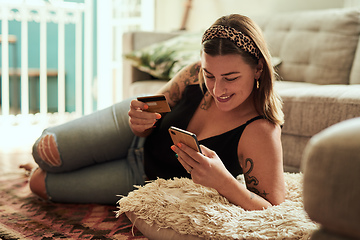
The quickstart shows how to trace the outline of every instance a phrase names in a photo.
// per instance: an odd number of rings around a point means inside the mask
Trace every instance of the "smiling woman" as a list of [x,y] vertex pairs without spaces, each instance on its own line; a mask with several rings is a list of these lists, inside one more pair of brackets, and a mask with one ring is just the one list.
[[[271,121],[276,124],[283,124],[283,114],[281,110],[282,105],[280,98],[273,89],[274,75],[274,71],[271,62],[271,57],[260,29],[252,20],[244,16],[236,15],[230,15],[218,19],[204,34],[202,39],[203,43],[202,47],[205,54],[202,59],[203,62],[209,54],[212,57],[219,56],[240,55],[242,58],[236,61],[241,61],[241,70],[250,73],[248,68],[255,72],[253,76],[246,77],[253,77],[254,83],[254,99],[256,110],[264,115]],[[200,82],[204,81],[200,74]],[[236,60],[234,58],[230,60]],[[224,61],[218,61],[222,63]]]
[[[229,15],[218,19],[203,35],[201,62],[186,68],[171,80],[160,92],[164,92],[173,107],[173,111],[165,116],[147,138],[145,145],[147,149],[161,149],[153,143],[167,136],[162,134],[168,123],[176,124],[194,133],[198,136],[204,156],[195,153],[184,144],[172,147],[185,170],[191,170],[191,176],[194,182],[214,188],[234,203],[248,209],[258,209],[283,202],[284,196],[284,188],[280,134],[280,126],[283,122],[283,114],[281,110],[281,100],[273,89],[274,73],[264,39],[260,30],[249,18],[239,15]],[[145,151],[145,159],[152,164],[145,165],[145,169],[151,178],[159,175],[168,179],[173,173],[162,174],[161,172],[170,167],[168,161],[159,165],[150,159],[161,158],[153,151]],[[245,190],[234,181],[236,173],[247,172],[245,176],[249,190]],[[191,105],[195,106],[186,112],[180,109]],[[198,92],[202,91],[204,95],[197,98]],[[258,149],[264,150],[259,153]]]
[[203,71],[203,78],[205,85],[218,108],[224,111],[230,111],[234,108],[241,107],[243,112],[246,101],[253,92],[254,85],[254,81],[259,78],[263,67],[262,61],[261,60],[254,70],[250,65],[246,64],[242,58],[235,54],[212,56],[206,53],[203,53],[201,63]]
[[[201,61],[190,64],[175,75],[158,93],[164,95],[171,109],[170,113],[149,112],[149,104],[140,98],[127,100],[110,107],[61,126],[46,129],[33,147],[33,155],[40,168],[31,176],[30,185],[39,187],[33,191],[42,197],[57,202],[91,202],[115,204],[117,195],[126,195],[133,190],[133,185],[143,185],[146,180],[181,178],[191,178],[193,182],[214,189],[229,201],[247,210],[258,210],[282,203],[285,197],[280,125],[284,122],[281,107],[281,101],[273,90],[274,73],[271,64],[270,57],[262,33],[252,20],[242,15],[229,15],[221,18],[204,33],[201,52]],[[192,132],[197,136],[201,151],[196,151],[182,141],[174,145],[168,131],[171,126]],[[244,172],[246,187],[237,181],[236,177]]]

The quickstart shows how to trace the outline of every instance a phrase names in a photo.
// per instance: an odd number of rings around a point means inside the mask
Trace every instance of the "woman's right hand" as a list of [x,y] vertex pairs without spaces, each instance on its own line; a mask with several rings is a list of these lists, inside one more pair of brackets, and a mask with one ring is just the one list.
[[[185,89],[187,85],[192,84],[198,84],[198,77],[200,69],[200,62],[196,62],[185,67],[161,88],[156,94],[164,94],[168,103],[170,107],[174,107],[180,100]],[[146,103],[136,100],[132,100],[130,105],[130,109],[128,115],[130,116],[129,121],[130,126],[134,134],[141,137],[146,137],[151,133],[155,123],[162,117],[159,113],[153,113],[145,111],[148,107]]]
[[161,114],[158,113],[148,112],[145,110],[149,108],[147,104],[142,102],[135,99],[131,101],[130,105],[130,109],[128,113],[130,126],[135,135],[142,137],[145,137],[149,135],[155,124],[161,117]]

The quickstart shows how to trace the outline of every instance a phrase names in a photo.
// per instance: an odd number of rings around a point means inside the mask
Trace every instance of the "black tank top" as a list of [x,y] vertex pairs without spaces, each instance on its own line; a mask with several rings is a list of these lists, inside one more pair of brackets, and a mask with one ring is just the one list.
[[[174,152],[170,148],[173,143],[167,129],[171,126],[174,126],[186,130],[189,123],[192,117],[204,96],[199,85],[197,84],[187,86],[180,101],[172,110],[172,111],[163,116],[157,123],[152,133],[146,138],[144,148],[144,162],[145,172],[148,178],[152,180],[159,178],[169,179],[175,177],[191,177],[182,166],[177,159]],[[230,173],[235,177],[243,172],[240,166],[237,151],[240,138],[246,126],[257,119],[263,119],[262,115],[251,119],[244,124],[238,127],[219,135],[214,136],[199,141],[199,143],[216,152]]]

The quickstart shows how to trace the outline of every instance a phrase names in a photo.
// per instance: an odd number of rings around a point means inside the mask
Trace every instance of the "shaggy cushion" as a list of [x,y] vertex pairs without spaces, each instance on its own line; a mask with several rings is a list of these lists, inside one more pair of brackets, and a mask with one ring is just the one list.
[[125,212],[139,230],[146,236],[152,239],[201,239],[251,239],[308,239],[313,231],[317,229],[317,225],[310,220],[303,208],[302,195],[302,174],[295,174],[285,173],[286,191],[286,201],[280,205],[257,211],[247,211],[238,206],[230,203],[215,190],[194,183],[189,179],[181,179],[167,180],[159,179],[135,190],[119,200],[117,216]]

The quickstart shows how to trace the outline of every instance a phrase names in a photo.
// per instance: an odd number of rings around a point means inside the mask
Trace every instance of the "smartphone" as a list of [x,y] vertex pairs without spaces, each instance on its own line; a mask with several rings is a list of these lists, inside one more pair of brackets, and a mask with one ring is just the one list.
[[171,126],[169,129],[169,133],[175,145],[178,143],[183,143],[197,151],[201,153],[201,151],[197,138],[195,134],[179,128]]
[[153,95],[149,96],[139,97],[136,99],[147,104],[150,107],[145,111],[152,112],[163,113],[172,111],[171,110],[169,104],[168,104],[164,95]]

